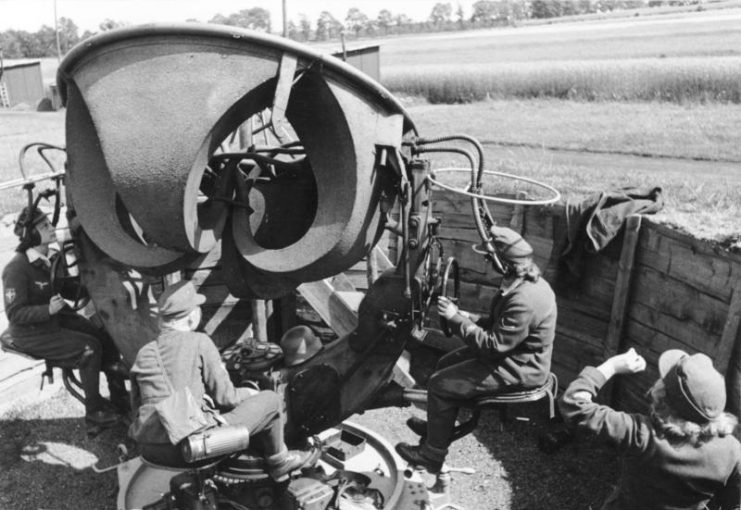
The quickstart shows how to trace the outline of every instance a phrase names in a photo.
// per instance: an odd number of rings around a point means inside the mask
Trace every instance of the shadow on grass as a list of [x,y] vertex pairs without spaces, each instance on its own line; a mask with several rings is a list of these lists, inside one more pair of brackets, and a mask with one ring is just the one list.
[[0,419],[0,507],[4,510],[49,509],[91,509],[102,510],[115,508],[117,489],[115,470],[100,474],[94,472],[91,466],[105,467],[116,463],[115,446],[125,440],[126,429],[119,425],[103,431],[94,438],[88,438],[83,418],[34,419],[12,418]]

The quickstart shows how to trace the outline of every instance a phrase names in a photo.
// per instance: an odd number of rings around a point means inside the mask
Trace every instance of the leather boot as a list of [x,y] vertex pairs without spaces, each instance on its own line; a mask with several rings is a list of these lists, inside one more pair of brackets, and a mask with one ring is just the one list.
[[430,473],[434,474],[438,473],[441,469],[448,452],[448,450],[431,447],[425,443],[416,446],[405,443],[398,443],[395,448],[398,454],[407,462],[415,466],[421,466]]
[[123,380],[114,376],[107,374],[110,399],[111,404],[115,411],[124,416],[128,416],[131,412],[130,397]]
[[422,419],[414,416],[409,418],[406,422],[407,426],[416,434],[424,438],[427,434],[427,421]]
[[314,456],[314,448],[307,450],[284,450],[283,452],[270,456],[266,458],[267,470],[272,479],[277,482],[283,482],[289,479],[292,472],[296,471],[309,464]]
[[112,425],[118,421],[118,416],[114,413],[102,409],[94,411],[87,412],[85,418],[86,422],[92,425],[102,427]]

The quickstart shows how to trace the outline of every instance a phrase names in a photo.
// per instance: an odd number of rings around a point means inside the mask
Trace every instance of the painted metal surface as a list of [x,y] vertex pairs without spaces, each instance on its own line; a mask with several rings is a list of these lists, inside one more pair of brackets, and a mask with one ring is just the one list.
[[[398,150],[404,136],[415,130],[403,107],[382,87],[346,63],[282,39],[235,28],[210,25],[184,24],[143,26],[101,34],[74,48],[59,66],[60,92],[67,108],[68,190],[82,225],[95,244],[116,261],[160,275],[184,266],[199,255],[211,251],[222,238],[229,237],[229,270],[243,277],[241,287],[231,289],[239,296],[274,297],[299,284],[337,274],[361,259],[378,239],[383,227],[378,205],[383,193],[394,194],[377,163],[382,150]],[[285,225],[313,219],[304,231],[266,244],[257,233],[262,229],[287,232],[270,212],[295,201],[295,187],[305,185],[306,179],[275,179],[266,184],[247,186],[241,172],[229,183],[221,176],[219,196],[202,193],[204,172],[223,141],[253,115],[272,108],[276,123],[284,117],[294,130],[305,153],[304,176],[308,175],[317,197],[311,207],[283,214]],[[250,208],[231,206],[234,202],[249,203]],[[267,285],[249,285],[249,281],[268,281]]]

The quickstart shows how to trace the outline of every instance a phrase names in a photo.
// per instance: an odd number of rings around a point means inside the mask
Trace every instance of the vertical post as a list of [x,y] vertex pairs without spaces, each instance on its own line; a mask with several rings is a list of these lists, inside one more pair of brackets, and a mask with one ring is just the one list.
[[718,351],[715,357],[716,360],[729,360],[725,372],[729,405],[728,410],[737,416],[741,409],[741,397],[739,393],[741,386],[741,276],[737,275],[734,280],[732,296],[729,305],[728,313],[721,338]]
[[288,38],[288,31],[287,8],[287,0],[282,0],[282,34],[284,38]]
[[[615,355],[621,350],[623,333],[633,268],[641,221],[641,215],[632,215],[626,218],[623,242],[619,263],[609,325],[603,353],[605,358]],[[610,392],[611,399],[613,401],[617,386],[616,382]]]
[[55,28],[56,46],[57,52],[58,62],[61,62],[61,49],[59,32],[57,12],[57,0],[54,0],[54,12]]
[[297,324],[296,311],[297,303],[295,290],[294,291],[276,301],[279,308],[279,317],[280,321],[279,326],[279,331],[276,332],[276,340],[279,340],[283,333]]
[[619,351],[624,324],[627,302],[629,294],[631,277],[634,264],[634,260],[641,220],[640,215],[631,215],[626,219],[623,243],[618,269],[610,319],[604,353],[605,357],[612,356]]
[[254,338],[260,342],[268,342],[267,329],[267,309],[265,300],[251,300],[252,324]]
[[[524,227],[525,223],[525,210],[526,206],[522,204],[515,204],[513,208],[512,215],[509,227],[513,230],[521,234],[523,234]],[[527,197],[527,193],[523,191],[517,191],[515,198],[518,200],[525,200]]]

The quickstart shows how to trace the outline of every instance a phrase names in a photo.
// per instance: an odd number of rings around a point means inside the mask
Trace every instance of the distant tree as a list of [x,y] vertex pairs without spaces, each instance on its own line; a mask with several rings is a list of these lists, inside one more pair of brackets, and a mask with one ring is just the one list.
[[578,8],[581,13],[591,13],[596,12],[596,3],[591,0],[579,0],[578,4]]
[[429,17],[429,21],[433,24],[437,26],[442,25],[451,21],[452,13],[452,5],[449,3],[437,3],[433,8]]
[[561,2],[558,0],[533,0],[531,3],[532,18],[551,18],[561,16]]
[[36,58],[48,56],[52,56],[51,44],[49,41],[49,31],[53,37],[53,29],[47,26],[45,31],[42,26],[42,31],[46,33],[46,37],[40,37],[36,34],[33,34],[26,31],[15,31],[15,38],[17,42],[19,51],[17,58]]
[[561,10],[559,14],[561,16],[567,16],[579,14],[580,12],[578,4],[576,0],[561,0]]
[[458,24],[461,29],[464,27],[465,23],[464,16],[464,12],[462,7],[460,3],[457,4],[456,15],[456,20]]
[[363,29],[367,26],[368,22],[368,16],[363,13],[357,8],[353,7],[348,10],[345,20],[345,27],[349,30],[354,31],[357,38]]
[[237,13],[229,15],[228,17],[218,14],[209,21],[211,23],[240,27],[259,31],[270,32],[271,28],[271,23],[270,12],[266,9],[258,7],[242,10]]
[[497,18],[498,12],[498,2],[490,0],[477,0],[472,6],[472,10],[471,21],[476,24],[486,24],[490,23]]
[[293,20],[289,20],[287,24],[287,37],[292,40],[301,41],[301,36],[299,28]]
[[14,31],[12,30],[8,30],[0,33],[0,49],[2,52],[4,58],[20,58],[20,47]]
[[405,14],[398,14],[395,18],[395,25],[400,27],[404,27],[411,24],[412,20]]
[[317,22],[316,34],[317,40],[329,40],[338,37],[342,29],[342,25],[332,14],[327,11],[321,12]]
[[390,11],[386,9],[382,9],[378,14],[376,21],[377,25],[384,35],[387,35],[391,26],[394,24],[394,19],[393,15]]
[[63,53],[68,51],[80,41],[79,31],[78,27],[71,19],[64,17],[60,17],[57,24],[59,32],[60,46]]
[[[56,46],[56,34],[53,28],[44,24],[36,33],[31,33],[28,38],[29,48],[27,51],[27,57],[49,57],[57,55]],[[61,45],[61,35],[60,37],[60,47]]]
[[92,37],[97,33],[89,30],[86,30],[80,37],[80,41],[83,41]]
[[302,40],[306,41],[310,40],[311,36],[311,24],[306,15],[301,14],[299,22],[300,31],[302,38]]

